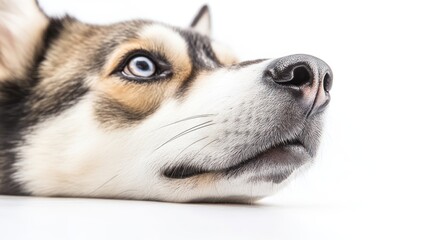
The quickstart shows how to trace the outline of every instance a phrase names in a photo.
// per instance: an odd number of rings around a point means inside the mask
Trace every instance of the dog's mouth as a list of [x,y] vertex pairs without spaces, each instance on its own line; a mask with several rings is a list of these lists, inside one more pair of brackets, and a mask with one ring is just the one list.
[[[167,168],[163,173],[164,176],[171,179],[185,179],[206,174],[222,174],[226,176],[236,176],[245,173],[258,173],[263,171],[263,174],[282,175],[290,175],[291,171],[292,170],[302,165],[306,160],[311,159],[311,155],[306,145],[300,139],[293,139],[276,145],[256,153],[253,157],[247,158],[237,164],[223,168],[213,169],[206,169],[190,165],[181,164],[179,165]],[[268,169],[270,172],[266,173]]]

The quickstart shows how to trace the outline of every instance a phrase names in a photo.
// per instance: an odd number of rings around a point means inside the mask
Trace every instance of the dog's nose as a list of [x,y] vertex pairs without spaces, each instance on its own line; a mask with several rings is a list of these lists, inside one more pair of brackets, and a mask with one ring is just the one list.
[[332,87],[333,75],[329,66],[323,61],[315,57],[307,55],[292,55],[274,60],[267,68],[265,74],[268,80],[272,82],[276,86],[292,92],[296,99],[308,112],[308,116],[318,113],[323,111],[329,103],[330,99],[330,95],[329,93]]

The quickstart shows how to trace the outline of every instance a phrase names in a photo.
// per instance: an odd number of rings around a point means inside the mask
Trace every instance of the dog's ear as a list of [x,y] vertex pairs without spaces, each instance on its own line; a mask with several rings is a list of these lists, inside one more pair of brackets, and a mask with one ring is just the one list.
[[200,33],[204,35],[210,36],[211,32],[211,20],[210,13],[209,9],[207,5],[204,5],[200,10],[197,15],[194,19],[191,24],[191,28]]
[[50,19],[42,12],[36,0],[0,0],[0,80],[7,78],[16,78],[23,77],[26,71],[31,65],[40,45],[42,41],[44,31],[47,27]]

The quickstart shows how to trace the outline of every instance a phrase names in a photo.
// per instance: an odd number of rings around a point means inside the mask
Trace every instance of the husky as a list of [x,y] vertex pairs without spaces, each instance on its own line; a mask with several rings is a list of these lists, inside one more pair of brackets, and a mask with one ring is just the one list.
[[188,28],[181,28],[146,20],[135,20],[106,25],[87,24],[67,15],[54,18],[46,15],[35,0],[0,0],[0,193],[11,195],[105,198],[147,200],[178,202],[252,202],[276,192],[287,184],[296,171],[312,163],[316,155],[320,140],[324,113],[330,99],[333,75],[329,66],[319,58],[302,54],[270,59],[239,61],[229,49],[210,37],[210,14],[207,5],[202,8]]

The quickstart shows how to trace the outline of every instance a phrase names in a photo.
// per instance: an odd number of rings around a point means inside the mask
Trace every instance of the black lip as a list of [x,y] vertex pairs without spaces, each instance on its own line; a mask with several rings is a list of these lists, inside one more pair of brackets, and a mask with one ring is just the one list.
[[184,179],[199,175],[211,172],[210,171],[199,168],[193,166],[181,165],[177,165],[179,166],[171,167],[164,171],[163,175],[168,178],[177,179]]
[[259,156],[275,148],[282,147],[289,147],[296,146],[301,147],[308,152],[306,146],[298,139],[293,139],[284,143],[278,144],[266,150],[261,151],[254,156],[239,163],[235,165],[222,169],[212,170],[204,169],[199,167],[188,165],[183,164],[167,168],[163,173],[165,177],[173,179],[185,179],[204,174],[209,173],[226,173],[235,171],[242,168],[247,165],[253,162],[258,160],[258,156]]

